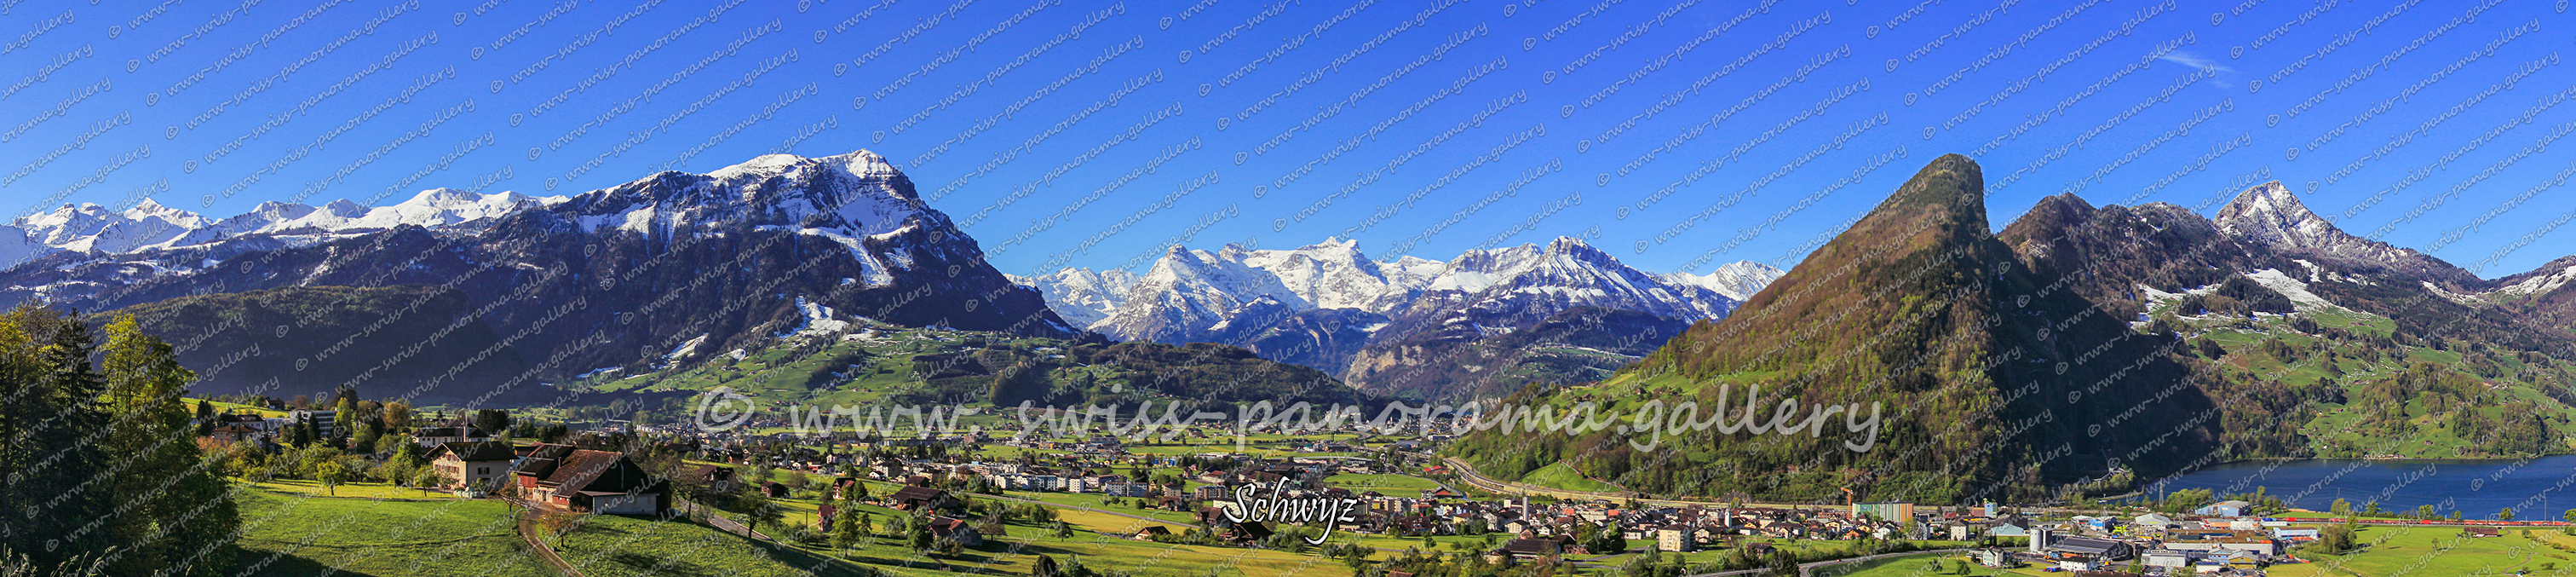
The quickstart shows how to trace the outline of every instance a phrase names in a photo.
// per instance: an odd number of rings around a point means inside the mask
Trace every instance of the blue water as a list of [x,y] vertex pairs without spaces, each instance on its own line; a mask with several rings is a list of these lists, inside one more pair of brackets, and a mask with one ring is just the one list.
[[2576,456],[2557,456],[2528,460],[2312,460],[2230,463],[2150,484],[2145,491],[2159,497],[2180,489],[2210,489],[2218,494],[2251,493],[2257,486],[2268,488],[2267,494],[2303,509],[2326,511],[2337,498],[2349,500],[2357,511],[2370,501],[2378,500],[2381,510],[2411,512],[2421,505],[2434,505],[2441,515],[2460,510],[2467,518],[2490,519],[2502,508],[2513,507],[2517,520],[2559,520],[2568,509],[2576,509]]

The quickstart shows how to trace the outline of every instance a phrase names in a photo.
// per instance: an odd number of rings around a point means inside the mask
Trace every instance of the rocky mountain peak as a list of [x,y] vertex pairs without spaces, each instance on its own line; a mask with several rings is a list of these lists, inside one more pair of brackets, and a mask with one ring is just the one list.
[[1981,236],[1988,233],[1984,199],[1984,183],[1980,166],[1968,157],[1954,153],[1944,155],[1930,162],[1871,212],[1867,219],[1895,218],[1899,219],[1930,218],[1942,219],[1954,233],[1970,236]]
[[2217,213],[2216,222],[2222,231],[2277,247],[2324,248],[2357,240],[2305,207],[2296,196],[2277,180],[2244,190]]
[[2419,281],[2440,283],[2455,291],[2468,291],[2483,287],[2486,283],[2473,274],[2434,257],[2413,250],[2351,235],[2304,206],[2290,190],[2276,180],[2244,191],[2218,212],[2214,221],[2220,231],[2245,241],[2267,246],[2284,254],[2335,259],[2388,269],[2414,277]]
[[[944,215],[918,200],[911,182],[877,153],[862,150],[839,155],[814,158],[785,154],[765,155],[703,174],[667,171],[628,183],[576,195],[553,210],[588,232],[606,229],[648,234],[693,232],[718,228],[781,228],[827,238],[850,248],[874,271],[879,263],[902,268],[903,262],[876,263],[862,245],[872,241],[884,242],[909,233],[924,234],[926,243],[965,238]],[[980,257],[980,249],[969,249]]]

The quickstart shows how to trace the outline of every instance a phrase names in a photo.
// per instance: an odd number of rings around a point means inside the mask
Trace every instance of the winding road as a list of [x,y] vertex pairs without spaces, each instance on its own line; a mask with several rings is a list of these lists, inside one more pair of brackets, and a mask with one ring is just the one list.
[[534,523],[537,513],[535,507],[528,503],[514,498],[504,497],[502,498],[517,507],[517,531],[532,551],[567,577],[586,577],[586,575],[570,565],[538,537],[539,528]]

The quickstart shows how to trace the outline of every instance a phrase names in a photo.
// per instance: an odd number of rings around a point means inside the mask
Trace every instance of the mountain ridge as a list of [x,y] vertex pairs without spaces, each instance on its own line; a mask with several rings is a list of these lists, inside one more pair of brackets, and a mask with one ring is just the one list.
[[[391,228],[302,242],[282,239],[283,233],[255,232],[201,244],[116,253],[58,251],[0,273],[0,304],[35,301],[93,311],[116,309],[204,293],[319,286],[376,287],[423,285],[451,288],[476,306],[451,311],[447,324],[487,324],[512,351],[531,361],[536,381],[555,381],[608,368],[650,369],[684,341],[701,336],[716,350],[751,347],[816,326],[810,312],[830,309],[843,324],[860,317],[907,326],[938,326],[1075,340],[1096,339],[1056,318],[1036,292],[1015,285],[985,262],[980,248],[941,213],[920,203],[909,180],[871,151],[825,157],[766,156],[705,174],[668,171],[557,201],[523,202],[526,197],[427,192],[415,198],[449,207],[413,215],[439,218],[435,227],[403,222]],[[315,350],[274,345],[262,351],[290,360]],[[498,214],[458,220],[456,209],[479,208]],[[355,378],[356,374],[308,375],[314,381]],[[276,338],[306,338],[290,326]],[[390,358],[397,350],[358,353]]]
[[[1369,258],[1353,240],[1333,238],[1290,249],[1257,249],[1230,244],[1213,251],[1173,247],[1144,274],[1071,268],[1014,280],[1038,289],[1061,315],[1094,319],[1084,327],[1117,339],[1173,343],[1205,341],[1247,346],[1267,357],[1334,372],[1365,391],[1447,397],[1464,390],[1494,390],[1481,382],[1452,387],[1382,384],[1383,379],[1414,381],[1459,377],[1444,370],[1438,378],[1397,376],[1427,345],[1440,349],[1507,334],[1572,308],[1586,307],[1639,311],[1680,324],[1725,315],[1737,302],[1728,292],[1748,293],[1778,273],[1758,263],[1731,263],[1706,276],[1677,273],[1659,275],[1638,271],[1578,239],[1559,237],[1548,242],[1466,252],[1446,262],[1407,256],[1383,262]],[[1598,360],[1578,374],[1619,364]],[[1648,349],[1635,347],[1612,354],[1631,357]]]
[[1648,493],[1716,496],[1738,491],[1762,498],[1818,500],[1839,496],[1843,487],[1865,491],[1869,498],[1950,502],[2029,498],[2020,488],[2070,480],[2122,463],[2149,474],[2173,470],[2219,440],[2208,428],[2185,427],[2170,435],[2131,427],[2086,431],[2084,425],[2124,420],[2128,414],[2172,420],[2217,406],[2201,387],[2164,395],[2130,382],[2192,382],[2186,367],[2169,359],[2170,336],[2135,333],[2072,291],[2045,291],[2054,278],[2020,266],[2011,249],[1986,231],[1982,170],[1963,155],[1946,155],[1928,163],[1873,210],[1723,319],[1698,322],[1600,384],[1556,389],[1526,387],[1504,402],[1517,405],[1578,401],[1609,403],[1602,414],[1623,414],[1647,398],[1716,406],[1727,392],[1765,397],[1740,401],[1756,408],[1778,397],[1808,405],[1882,406],[1888,419],[1870,444],[1896,450],[1848,451],[1834,435],[1761,436],[1751,432],[1696,431],[1662,441],[1693,448],[1684,455],[1639,450],[1605,431],[1579,437],[1472,434],[1453,449],[1488,473],[1513,476],[1551,462],[1565,461],[1584,474]]

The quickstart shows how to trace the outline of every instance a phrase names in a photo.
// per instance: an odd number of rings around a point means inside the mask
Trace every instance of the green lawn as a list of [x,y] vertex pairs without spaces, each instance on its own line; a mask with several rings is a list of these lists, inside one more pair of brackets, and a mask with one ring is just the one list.
[[[1823,567],[1813,570],[1815,577],[1927,577],[1945,575],[1960,575],[1956,571],[1958,557],[1947,554],[1922,554]],[[1971,575],[2005,575],[2001,570],[1978,567],[1971,563]],[[1941,560],[1942,571],[1931,571],[1930,562],[1935,559]]]
[[507,504],[497,500],[399,501],[279,495],[256,489],[235,492],[242,526],[240,567],[251,576],[455,576],[459,577],[554,576],[555,571],[524,551]]
[[434,490],[428,491],[382,483],[344,483],[334,487],[327,488],[315,481],[291,479],[272,479],[267,481],[251,482],[251,486],[269,492],[302,495],[349,498],[424,500],[455,499],[454,493]]
[[[284,417],[289,416],[287,412],[234,403],[204,400],[215,409],[221,412],[231,412],[240,411],[253,412],[263,417]],[[192,409],[194,405],[204,399],[182,397],[181,402]]]
[[682,519],[664,522],[651,519],[603,515],[586,517],[579,526],[562,537],[557,552],[575,568],[592,577],[659,576],[765,576],[780,577],[808,575],[831,576],[865,576],[865,569],[803,549],[762,543]]
[[2281,577],[2338,576],[2373,577],[2408,575],[2478,576],[2483,575],[2511,575],[2522,569],[2537,575],[2562,575],[2576,568],[2576,540],[2549,530],[2506,531],[2502,537],[2466,538],[2454,527],[2363,527],[2356,539],[2365,546],[2357,552],[2340,555],[2302,555],[2312,563],[2270,567],[2270,575]]

